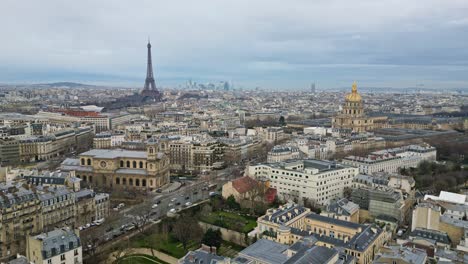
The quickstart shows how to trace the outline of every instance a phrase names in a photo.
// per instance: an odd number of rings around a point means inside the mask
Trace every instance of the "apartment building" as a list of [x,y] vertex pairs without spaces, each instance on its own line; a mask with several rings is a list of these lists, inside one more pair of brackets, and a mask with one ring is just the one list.
[[248,173],[250,177],[268,180],[271,188],[276,188],[279,199],[295,199],[302,203],[305,200],[316,203],[320,205],[327,205],[332,200],[342,198],[344,188],[352,186],[353,179],[358,173],[359,169],[329,161],[311,160],[297,160],[293,161],[269,164],[262,164],[252,165],[248,167]]
[[274,146],[272,150],[268,152],[267,157],[267,162],[270,163],[275,163],[293,159],[299,159],[300,157],[300,153],[299,148],[298,148],[294,146],[281,146],[277,145],[279,146]]
[[75,193],[71,190],[64,186],[46,187],[40,186],[36,187],[38,197],[42,204],[41,210],[42,218],[42,231],[51,231],[56,227],[71,226],[75,226]]
[[411,145],[402,147],[383,150],[373,152],[367,156],[363,157],[357,156],[348,156],[342,160],[343,164],[344,164],[359,168],[360,173],[371,175],[378,172],[398,173],[400,169],[404,168],[417,167],[419,163],[425,160],[431,161],[435,161],[436,157],[436,149],[433,147],[425,145]]
[[385,232],[377,226],[360,224],[328,217],[312,213],[303,207],[295,204],[287,204],[276,209],[269,209],[265,215],[257,218],[257,229],[262,238],[287,245],[292,245],[305,238],[312,237],[317,240],[315,245],[330,248],[343,248],[346,254],[356,258],[356,263],[363,264],[370,264],[379,250],[389,238]]
[[203,137],[198,135],[196,136],[166,136],[160,138],[161,144],[161,150],[168,154],[170,161],[171,170],[176,171],[209,171],[222,166],[223,148],[217,141],[210,137]]
[[26,248],[26,236],[30,234],[40,233],[42,226],[41,201],[36,193],[29,188],[24,187],[21,183],[5,183],[0,185],[0,242],[0,261],[4,261],[19,253],[25,252]]
[[79,264],[83,263],[82,248],[81,242],[78,231],[67,228],[60,228],[62,229],[57,229],[37,235],[27,237],[27,248],[26,255],[28,260],[36,264]]

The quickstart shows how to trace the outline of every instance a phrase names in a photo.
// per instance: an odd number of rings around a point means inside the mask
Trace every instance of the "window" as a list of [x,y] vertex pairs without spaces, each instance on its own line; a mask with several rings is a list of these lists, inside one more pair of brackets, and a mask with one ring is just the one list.
[[145,187],[146,187],[146,181],[144,178],[142,181],[142,186]]
[[140,186],[140,182],[139,179],[136,179],[135,181],[135,185],[138,186]]
[[126,163],[126,167],[128,167],[129,169],[130,165],[130,161],[127,161]]
[[61,261],[64,261],[65,259],[65,254],[62,254],[60,257]]
[[131,185],[132,187],[133,183],[133,179],[131,177],[129,180],[129,185]]
[[74,252],[74,256],[77,256],[78,254],[78,249],[75,249]]
[[120,182],[120,178],[116,178],[116,184],[118,184],[119,186]]
[[52,264],[52,259],[48,259],[47,262],[48,264]]
[[137,162],[135,161],[133,161],[133,168],[137,168]]
[[87,165],[90,166],[91,164],[91,159],[88,158],[87,161]]
[[139,168],[143,168],[143,162],[141,160],[139,163]]
[[81,159],[81,165],[85,165],[85,159]]
[[120,163],[120,167],[124,167],[124,161],[121,160]]
[[123,178],[122,183],[124,185],[126,185],[126,178]]

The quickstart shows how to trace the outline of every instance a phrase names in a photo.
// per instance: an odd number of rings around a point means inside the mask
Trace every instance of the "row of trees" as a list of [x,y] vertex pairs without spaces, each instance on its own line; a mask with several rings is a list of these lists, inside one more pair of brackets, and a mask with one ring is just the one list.
[[460,164],[453,162],[437,163],[435,162],[423,161],[415,168],[403,169],[399,170],[401,174],[411,176],[415,179],[417,189],[426,190],[430,189],[439,192],[443,190],[457,191],[467,183],[468,179],[468,170],[463,170]]

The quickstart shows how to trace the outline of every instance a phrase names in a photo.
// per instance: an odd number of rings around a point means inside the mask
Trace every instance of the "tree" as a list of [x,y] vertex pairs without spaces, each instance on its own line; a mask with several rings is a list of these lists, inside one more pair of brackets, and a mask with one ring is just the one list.
[[133,223],[140,233],[144,231],[145,226],[151,219],[152,208],[152,204],[151,203],[147,201],[140,205],[135,208],[133,213],[134,215],[133,219]]
[[240,210],[240,205],[235,199],[233,195],[230,195],[226,200],[226,204],[229,209],[234,210]]
[[285,126],[286,124],[286,122],[284,116],[280,116],[279,120],[279,124],[282,126]]
[[222,241],[222,237],[221,233],[219,229],[214,230],[210,228],[205,232],[205,233],[202,239],[202,243],[211,247],[214,247],[219,248],[221,245]]
[[202,236],[203,232],[196,219],[192,217],[185,217],[185,216],[178,219],[174,225],[172,230],[175,238],[182,243],[184,250],[187,250],[187,246],[190,241],[199,241]]

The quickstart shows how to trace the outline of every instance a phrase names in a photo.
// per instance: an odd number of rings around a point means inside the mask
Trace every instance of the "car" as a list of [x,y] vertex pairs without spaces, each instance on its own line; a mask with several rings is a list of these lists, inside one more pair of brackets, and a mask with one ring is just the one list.
[[404,232],[401,228],[399,231],[398,229],[397,236],[400,237],[403,235]]
[[114,207],[113,210],[115,211],[119,211],[119,208],[118,207]]
[[125,204],[124,203],[120,203],[118,206],[118,208],[121,208],[125,206]]
[[86,229],[82,227],[84,226],[80,226],[79,229],[80,231]]
[[157,193],[161,193],[162,191],[161,187],[160,189],[159,187],[156,191]]
[[168,206],[168,207],[172,207],[173,205],[173,203],[169,203]]
[[213,197],[214,196],[218,195],[218,193],[213,191],[209,193],[209,196]]
[[98,226],[102,224],[103,222],[104,224],[105,219],[103,218],[99,219],[94,221],[95,225],[99,225]]
[[162,203],[161,202],[161,200],[159,200],[155,203],[158,204]]
[[177,201],[176,206],[178,206],[182,203],[178,202]]
[[171,213],[176,213],[177,212],[176,209],[173,208],[168,211]]
[[125,228],[125,231],[130,231],[134,229],[135,229],[135,225],[131,224]]
[[88,228],[92,225],[88,223],[84,226],[86,226],[86,228]]
[[192,194],[197,195],[198,193],[198,191],[196,191]]
[[178,198],[173,198],[172,197],[171,202],[175,202],[177,199]]
[[157,205],[156,203],[152,205],[152,209],[154,209],[158,207],[158,203]]
[[193,204],[191,202],[187,202],[186,201],[185,206],[191,206]]
[[190,198],[188,195],[186,198],[185,196],[185,200],[189,200]]

